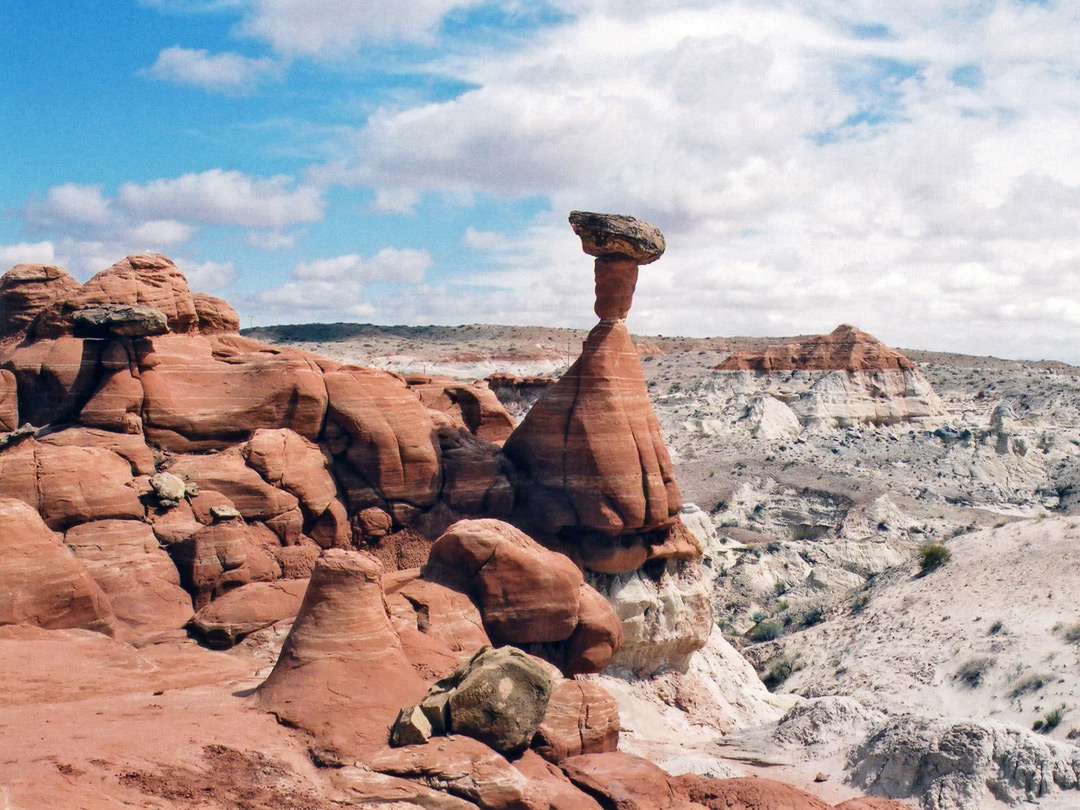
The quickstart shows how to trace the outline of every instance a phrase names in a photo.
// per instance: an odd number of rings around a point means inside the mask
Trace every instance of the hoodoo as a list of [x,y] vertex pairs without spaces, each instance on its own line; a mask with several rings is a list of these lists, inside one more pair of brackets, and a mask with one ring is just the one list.
[[636,284],[639,265],[658,260],[666,246],[659,230],[631,217],[574,211],[569,222],[582,240],[584,252],[595,257],[595,313],[601,318],[584,343],[582,354],[565,375],[542,395],[503,447],[527,482],[524,508],[529,518],[546,531],[568,538],[581,531],[610,536],[669,528],[675,521],[682,502],[672,467],[648,394],[640,362],[625,323]]

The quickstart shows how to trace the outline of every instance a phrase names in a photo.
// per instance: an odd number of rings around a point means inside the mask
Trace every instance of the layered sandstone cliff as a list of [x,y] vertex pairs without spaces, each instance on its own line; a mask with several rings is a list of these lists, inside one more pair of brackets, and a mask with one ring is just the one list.
[[727,385],[735,396],[761,392],[767,397],[751,400],[749,418],[755,432],[769,438],[797,434],[804,427],[822,429],[868,424],[880,425],[935,418],[944,414],[944,406],[916,365],[900,352],[885,345],[869,334],[844,323],[828,334],[792,343],[770,346],[758,351],[736,351],[714,368],[728,378]]

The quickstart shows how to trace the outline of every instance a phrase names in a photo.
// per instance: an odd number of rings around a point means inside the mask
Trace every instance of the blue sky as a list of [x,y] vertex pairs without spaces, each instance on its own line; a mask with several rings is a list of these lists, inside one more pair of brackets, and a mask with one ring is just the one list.
[[849,321],[894,345],[1080,362],[1080,19],[1080,4],[1062,2],[899,0],[550,0],[401,0],[391,5],[352,0],[72,0],[58,3],[5,0],[0,10],[0,266],[33,260],[60,264],[82,280],[129,253],[155,249],[174,258],[195,287],[230,299],[248,324],[351,320],[390,323],[518,323],[586,327],[592,324],[591,266],[565,221],[571,208],[633,214],[663,228],[669,254],[643,271],[629,326],[642,334],[809,334]]

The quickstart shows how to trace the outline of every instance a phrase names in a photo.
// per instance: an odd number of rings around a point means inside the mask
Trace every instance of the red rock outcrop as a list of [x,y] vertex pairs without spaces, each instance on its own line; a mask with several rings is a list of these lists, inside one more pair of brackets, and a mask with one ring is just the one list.
[[18,393],[17,382],[14,374],[7,370],[0,370],[0,432],[9,432],[19,428],[18,407]]
[[536,651],[571,673],[597,672],[605,666],[621,643],[621,624],[606,601],[585,584],[581,572],[567,557],[549,550],[506,522],[490,519],[458,521],[432,545],[423,578],[468,592],[479,608],[487,633],[495,644],[540,644]]
[[554,685],[546,714],[538,729],[532,747],[543,757],[556,765],[569,757],[585,754],[612,752],[617,749],[620,727],[618,708],[613,698],[598,685],[587,681],[561,680]]
[[567,558],[549,551],[510,524],[490,519],[460,521],[452,526],[433,545],[423,574],[426,579],[452,582],[460,577],[464,587],[475,599],[483,617],[486,630],[496,643],[554,642],[568,638],[577,626],[579,614],[579,590],[584,583],[580,570]]
[[108,598],[115,617],[127,630],[123,635],[135,636],[153,631],[171,629],[181,626],[191,617],[193,610],[190,595],[181,588],[177,569],[167,554],[160,547],[149,525],[137,520],[103,520],[80,524],[68,530],[63,541]]
[[267,482],[260,474],[245,463],[242,449],[238,447],[216,454],[175,456],[168,469],[171,473],[198,484],[200,490],[213,491],[223,494],[247,521],[262,520],[272,527],[286,545],[296,544],[304,522],[299,507],[299,499],[294,495]]
[[687,774],[677,778],[677,783],[689,799],[713,810],[808,810],[830,810],[829,804],[806,792],[776,780],[761,778],[746,778],[712,779]]
[[465,799],[487,810],[548,810],[548,803],[538,787],[500,755],[480,742],[464,736],[437,737],[425,745],[412,745],[384,752],[370,759],[367,766],[381,773],[417,779],[426,784],[437,785],[451,794]]
[[276,349],[238,335],[203,336],[169,335],[139,340],[134,345],[134,366],[143,391],[142,419],[147,440],[175,452],[220,449],[245,440],[259,428],[287,428],[312,441],[319,438],[328,399],[321,369],[310,357],[298,351]]
[[528,750],[512,763],[514,767],[533,782],[542,792],[548,804],[549,810],[601,810],[601,805],[591,796],[578,789],[557,766],[547,761],[534,751]]
[[238,333],[240,325],[240,319],[235,310],[224,300],[208,294],[196,292],[192,294],[193,301],[198,318],[199,332],[205,335]]
[[420,578],[419,568],[387,574],[383,581],[389,613],[409,660],[420,677],[430,684],[442,678],[472,656],[477,650],[491,643],[484,629],[482,615],[466,594]]
[[556,384],[546,389],[503,447],[530,485],[524,489],[524,510],[533,521],[550,533],[584,530],[610,535],[665,529],[674,523],[682,501],[648,394],[640,361],[624,322],[631,301],[639,264],[657,259],[663,250],[663,237],[653,228],[630,218],[573,212],[570,219],[587,253],[595,256],[596,310],[602,321],[590,332],[579,358]]
[[0,625],[27,624],[49,629],[84,628],[112,634],[115,622],[109,599],[65,545],[61,537],[47,527],[34,508],[19,500],[0,498]]
[[63,530],[80,523],[111,518],[143,520],[145,513],[127,461],[109,450],[93,447],[47,445],[29,438],[0,454],[0,497],[20,499],[36,510],[52,530]]
[[192,618],[190,624],[210,647],[224,649],[232,646],[243,637],[275,622],[295,617],[298,612],[308,585],[307,579],[286,579],[272,582],[254,582],[232,590],[201,609]]
[[303,603],[273,671],[257,691],[258,702],[282,720],[312,733],[320,746],[344,758],[370,754],[386,745],[389,728],[401,707],[419,702],[428,686],[414,673],[387,613],[381,584],[382,566],[372,557],[340,549],[328,549],[317,563]]
[[566,759],[559,766],[576,786],[599,798],[605,807],[613,807],[619,810],[701,810],[701,805],[690,801],[679,780],[646,759],[622,752],[587,754]]
[[319,446],[288,429],[262,429],[255,432],[250,440],[242,447],[241,452],[247,464],[258,472],[267,483],[296,497],[303,512],[306,533],[324,547],[346,547],[350,542],[351,534],[347,512],[338,494],[336,483],[330,471],[330,457]]
[[900,352],[885,345],[871,335],[847,324],[842,324],[830,333],[787,344],[769,346],[759,351],[747,350],[734,352],[715,368],[719,370],[767,372],[800,370],[823,371],[837,370],[850,372],[887,370],[902,371],[914,369],[916,365]]
[[31,324],[38,314],[58,299],[66,298],[76,292],[80,286],[78,282],[60,267],[36,264],[18,264],[0,278],[0,340],[18,340],[25,336]]
[[514,421],[486,381],[480,381],[467,385],[452,378],[422,374],[412,374],[404,377],[410,389],[416,391],[425,407],[449,415],[454,423],[479,438],[500,446],[504,443],[514,429]]
[[199,318],[191,292],[183,275],[171,260],[159,254],[141,254],[128,257],[97,274],[84,284],[72,295],[57,298],[53,304],[42,312],[36,325],[35,336],[39,338],[57,337],[74,332],[74,314],[84,307],[101,304],[146,305],[165,314],[170,331],[178,334],[197,333],[199,329]]
[[88,341],[78,338],[65,336],[61,338],[26,342],[15,346],[0,357],[0,366],[14,374],[17,382],[20,421],[39,426],[71,420],[94,390],[100,359],[101,341]]
[[440,454],[431,418],[415,393],[409,391],[402,378],[387,372],[353,367],[343,367],[324,376],[330,403],[327,418],[339,428],[340,446],[330,448],[339,461],[339,474],[345,485],[352,510],[377,505],[382,501],[403,501],[414,506],[425,507],[435,502],[440,484]]

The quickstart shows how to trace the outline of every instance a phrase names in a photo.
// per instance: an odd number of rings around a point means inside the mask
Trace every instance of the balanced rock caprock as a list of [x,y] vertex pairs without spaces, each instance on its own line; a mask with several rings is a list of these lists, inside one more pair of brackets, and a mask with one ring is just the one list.
[[541,396],[503,447],[529,485],[523,488],[527,516],[545,531],[566,538],[578,530],[609,536],[665,529],[674,524],[682,501],[648,392],[639,359],[625,323],[636,284],[639,265],[657,260],[664,250],[663,236],[652,226],[626,216],[572,212],[569,219],[587,254],[595,256],[596,312],[601,319],[585,341],[581,355],[565,375]]

